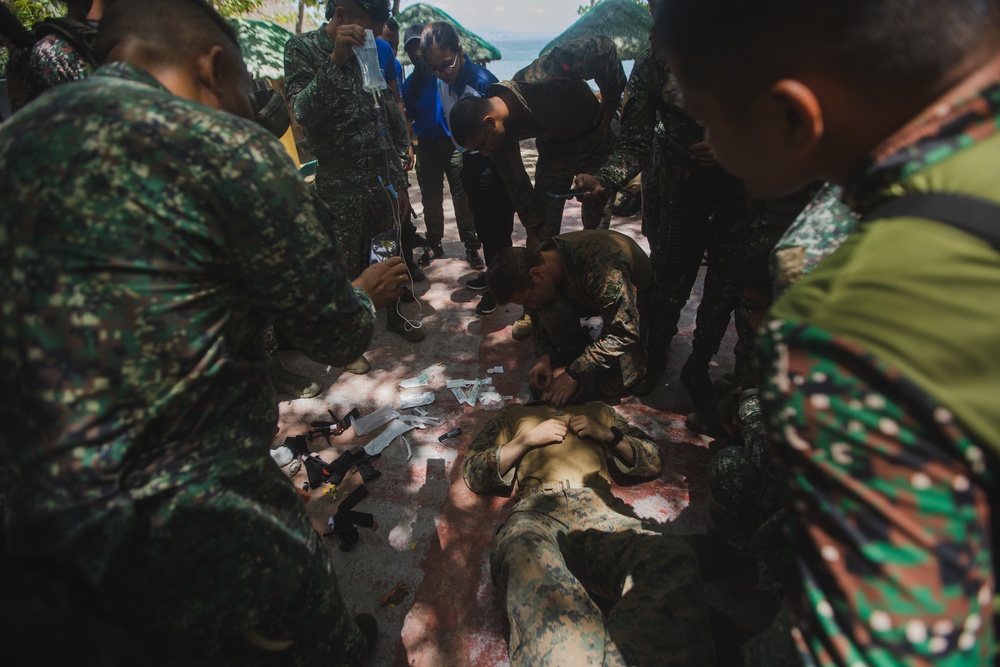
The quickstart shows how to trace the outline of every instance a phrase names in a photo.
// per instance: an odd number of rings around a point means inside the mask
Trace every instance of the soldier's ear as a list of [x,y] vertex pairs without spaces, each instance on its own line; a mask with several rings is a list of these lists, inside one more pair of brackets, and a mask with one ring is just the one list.
[[496,128],[497,122],[496,118],[492,115],[485,115],[483,122],[485,128],[492,131]]
[[222,108],[222,99],[224,95],[224,79],[226,75],[225,50],[219,45],[213,45],[209,50],[198,56],[196,66],[197,83],[202,92],[200,101],[215,108]]

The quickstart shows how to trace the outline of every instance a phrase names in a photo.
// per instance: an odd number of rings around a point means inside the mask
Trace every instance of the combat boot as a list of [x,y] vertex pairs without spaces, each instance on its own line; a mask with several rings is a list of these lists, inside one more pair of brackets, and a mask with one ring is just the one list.
[[680,379],[688,391],[697,411],[704,411],[715,410],[718,398],[708,371],[709,362],[692,353],[687,360],[681,370]]
[[268,356],[266,364],[268,376],[276,391],[300,398],[312,398],[319,395],[322,391],[322,385],[305,377],[292,373],[284,369],[277,355]]
[[423,329],[420,327],[415,327],[408,323],[404,317],[399,313],[398,308],[399,300],[389,304],[386,309],[387,317],[387,330],[398,334],[405,340],[414,343],[424,340],[425,336]]

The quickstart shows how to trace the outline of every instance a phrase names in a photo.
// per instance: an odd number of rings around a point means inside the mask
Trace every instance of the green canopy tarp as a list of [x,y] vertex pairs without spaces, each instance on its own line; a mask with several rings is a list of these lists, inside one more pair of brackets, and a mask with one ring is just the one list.
[[[465,28],[445,12],[438,8],[424,3],[417,3],[406,8],[395,17],[400,29],[401,39],[409,25],[420,24],[425,25],[434,22],[446,22],[451,24],[459,35],[459,39],[464,51],[472,61],[480,64],[501,59],[501,52],[493,45]],[[400,62],[407,65],[411,64],[401,45],[398,55]]]
[[294,34],[281,26],[271,22],[252,19],[236,18],[230,20],[238,34],[244,59],[253,78],[280,80],[284,77],[284,45]]
[[544,55],[555,47],[572,40],[593,35],[605,35],[615,42],[620,60],[633,60],[649,46],[649,32],[652,28],[652,17],[647,8],[631,0],[602,0],[541,50],[540,55]]

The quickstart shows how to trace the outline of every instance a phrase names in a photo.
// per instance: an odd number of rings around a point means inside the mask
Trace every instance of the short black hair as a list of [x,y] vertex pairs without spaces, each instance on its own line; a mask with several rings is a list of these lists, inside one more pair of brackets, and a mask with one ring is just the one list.
[[182,63],[192,55],[214,45],[226,46],[242,62],[239,39],[235,29],[204,0],[108,0],[98,29],[94,48],[102,63],[113,49],[127,39],[136,41],[144,57],[154,62],[167,63]]
[[530,249],[523,247],[508,247],[500,250],[495,256],[486,271],[486,280],[489,291],[501,306],[509,303],[514,293],[526,289],[532,285],[530,270],[542,264],[542,254],[536,249]]
[[385,27],[394,32],[399,32],[399,27],[398,23],[394,17],[391,17],[385,21]]
[[328,0],[325,12],[326,19],[329,20],[333,18],[337,7],[344,7],[349,17],[356,18],[362,12],[377,21],[387,22],[391,17],[391,12],[387,0]]
[[492,105],[487,98],[470,96],[457,101],[450,111],[448,121],[450,130],[455,142],[464,147],[466,141],[478,135],[485,128],[484,119],[492,110]]
[[772,82],[816,69],[831,73],[860,92],[920,91],[940,87],[945,78],[971,55],[995,47],[999,32],[997,0],[658,0],[652,41],[676,60],[685,80],[694,87],[727,90],[729,97],[751,95]]

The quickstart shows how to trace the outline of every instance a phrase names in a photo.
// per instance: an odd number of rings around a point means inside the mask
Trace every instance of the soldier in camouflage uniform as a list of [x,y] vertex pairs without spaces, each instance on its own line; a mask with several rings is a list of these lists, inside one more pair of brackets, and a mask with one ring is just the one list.
[[[490,556],[491,576],[500,593],[510,624],[509,654],[512,667],[543,665],[658,665],[709,667],[713,656],[708,607],[693,555],[683,540],[660,533],[610,492],[609,453],[620,471],[637,477],[656,478],[662,467],[658,446],[644,432],[632,426],[607,404],[595,402],[558,409],[545,403],[506,407],[488,422],[469,447],[462,468],[467,487],[480,494],[514,491],[518,500],[511,515],[496,533]],[[611,606],[606,616],[590,596],[606,600]]]
[[[645,371],[644,344],[646,329],[644,322],[655,284],[652,266],[647,255],[629,236],[610,230],[584,230],[555,236],[543,242],[537,249],[509,248],[502,250],[486,273],[488,286],[499,304],[514,303],[536,310],[537,314],[533,319],[536,361],[529,374],[532,391],[559,407],[575,397],[588,384],[609,396],[620,396],[641,379]],[[599,336],[595,341],[580,320],[599,315],[604,322]]]
[[[368,265],[373,238],[399,225],[409,211],[408,180],[403,168],[408,159],[409,143],[406,124],[393,97],[385,91],[368,92],[363,87],[363,73],[352,47],[364,45],[365,28],[380,36],[389,12],[388,0],[330,0],[326,15],[332,20],[316,30],[294,36],[285,45],[285,93],[296,119],[305,130],[310,152],[318,161],[315,184],[319,195],[329,206],[334,216],[333,232],[338,236],[351,276],[357,275]],[[411,342],[424,340],[423,328],[413,326],[402,316],[397,302],[387,308],[387,328]]]
[[[622,105],[622,128],[614,153],[592,176],[585,172],[576,176],[574,188],[591,190],[583,202],[604,197],[608,191],[618,190],[646,166],[653,146],[659,160],[659,170],[649,173],[661,201],[651,198],[646,208],[660,213],[659,227],[651,236],[656,247],[651,246],[660,287],[649,343],[649,373],[636,392],[641,394],[651,391],[665,368],[667,351],[707,251],[708,261],[703,298],[698,310],[692,353],[681,374],[698,408],[708,408],[715,402],[707,369],[723,338],[735,306],[738,290],[735,274],[741,264],[764,240],[750,212],[744,190],[739,182],[713,163],[699,127],[682,108],[675,82],[663,54],[649,48],[636,58]],[[654,141],[654,128],[661,121],[666,130],[660,142]],[[752,346],[752,335],[744,334]]]
[[[12,111],[16,111],[47,90],[64,83],[83,79],[93,71],[95,64],[92,53],[89,48],[79,49],[63,34],[46,30],[46,34],[29,50],[11,49],[6,71],[7,87]],[[78,35],[83,45],[91,46],[97,25],[103,13],[104,0],[67,0],[68,15],[59,21]]]
[[253,348],[262,316],[270,316],[296,346],[324,363],[339,364],[363,351],[375,330],[375,309],[397,297],[406,274],[401,259],[371,267],[351,284],[336,241],[326,233],[330,213],[298,175],[284,148],[252,119],[250,80],[232,28],[204,2],[193,0],[119,0],[106,11],[96,45],[108,64],[80,83],[60,87],[0,127],[0,240],[4,249],[0,294],[2,312],[0,480],[8,503],[7,524],[10,552],[18,558],[44,557],[74,565],[98,595],[95,603],[153,656],[180,664],[238,656],[252,644],[286,649],[282,655],[255,653],[288,664],[313,664],[320,654],[332,664],[356,665],[367,651],[361,636],[340,598],[330,556],[304,511],[302,498],[266,453],[277,424],[276,398]]
[[779,299],[790,286],[800,278],[810,272],[825,258],[834,252],[840,245],[858,226],[859,218],[842,201],[843,191],[841,187],[825,183],[776,243],[771,254],[771,274],[773,278],[773,300]]
[[[755,192],[774,193],[823,176],[844,187],[846,204],[864,220],[839,248],[791,286],[774,305],[762,335],[762,404],[778,467],[789,542],[785,610],[749,655],[753,665],[885,665],[913,667],[996,664],[996,477],[1000,470],[999,331],[1000,241],[961,230],[957,223],[971,220],[955,202],[979,201],[995,211],[1000,195],[996,179],[983,176],[1000,169],[1000,12],[996,4],[967,0],[867,0],[864,4],[775,2],[751,5],[735,0],[665,0],[657,22],[658,39],[670,48],[688,102],[712,134],[725,164]],[[959,218],[954,225],[919,207],[905,213],[879,212],[880,204],[906,193],[931,194],[945,189]],[[777,99],[784,101],[768,113],[747,113]],[[733,103],[734,83],[754,77]],[[786,79],[789,62],[797,63],[795,81]],[[884,20],[887,16],[906,16],[906,24]]]

